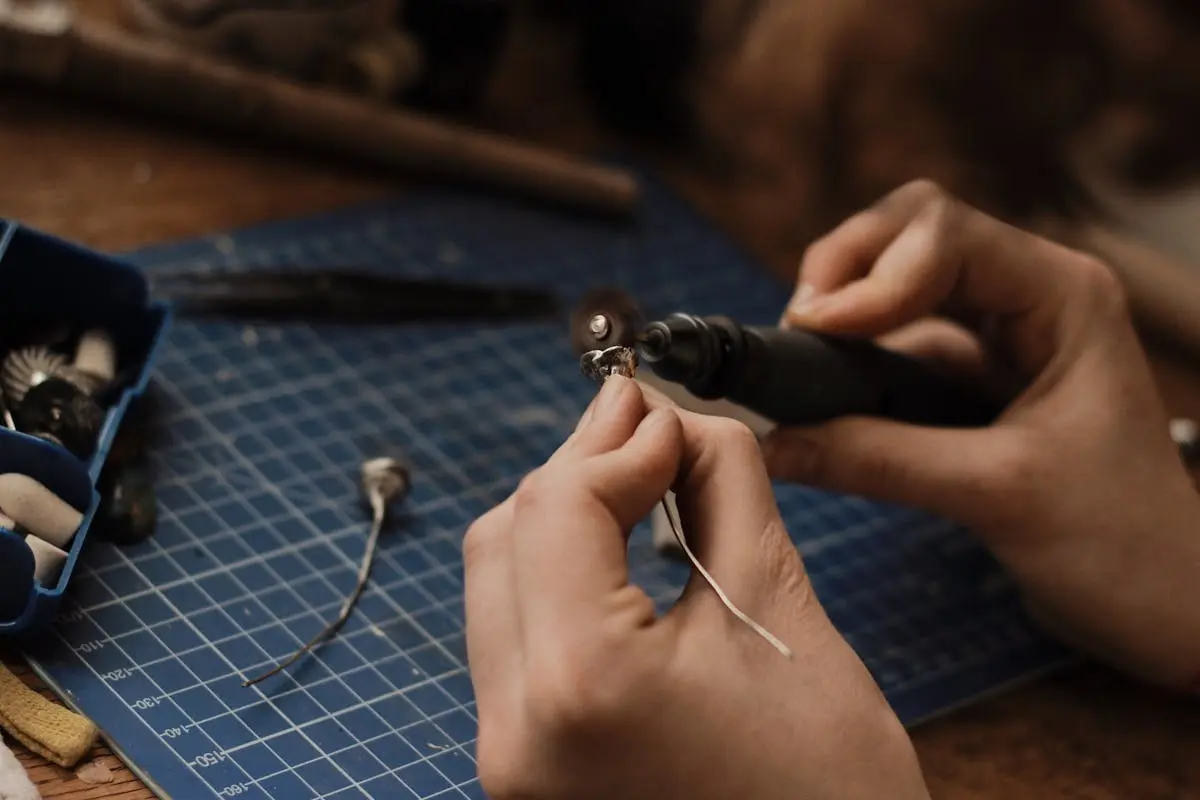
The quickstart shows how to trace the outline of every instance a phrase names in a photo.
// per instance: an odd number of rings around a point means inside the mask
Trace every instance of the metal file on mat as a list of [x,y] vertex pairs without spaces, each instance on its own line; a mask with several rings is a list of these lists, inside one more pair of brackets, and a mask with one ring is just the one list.
[[153,276],[152,292],[168,300],[178,315],[321,323],[392,324],[421,321],[478,319],[485,320],[536,319],[557,315],[560,305],[554,293],[538,288],[403,277],[356,269],[274,268],[266,271],[240,272],[203,272]]

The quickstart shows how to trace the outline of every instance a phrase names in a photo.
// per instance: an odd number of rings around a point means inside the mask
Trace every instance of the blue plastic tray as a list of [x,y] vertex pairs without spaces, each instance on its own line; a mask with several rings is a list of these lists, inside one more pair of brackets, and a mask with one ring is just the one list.
[[[118,378],[124,388],[109,406],[94,454],[86,463],[63,448],[0,425],[0,474],[17,473],[30,476],[85,515],[70,543],[68,557],[54,586],[43,586],[35,580],[28,585],[28,598],[21,613],[0,621],[0,635],[31,634],[50,625],[73,574],[100,499],[95,488],[110,449],[131,402],[143,392],[152,373],[155,358],[170,326],[170,307],[151,301],[147,283],[139,271],[122,261],[91,251],[6,219],[0,222],[0,346],[5,347],[30,326],[65,325],[78,330],[100,328],[110,334],[116,347]],[[29,563],[30,552],[20,533],[0,528],[0,581],[26,580],[20,565]],[[22,586],[11,588],[10,598],[22,593]]]

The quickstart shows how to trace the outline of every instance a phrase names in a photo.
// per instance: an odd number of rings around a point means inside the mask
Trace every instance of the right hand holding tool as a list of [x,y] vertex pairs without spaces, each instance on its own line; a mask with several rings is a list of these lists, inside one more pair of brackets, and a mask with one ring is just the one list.
[[1131,320],[1120,284],[1108,266],[1088,256],[1002,224],[922,181],[907,185],[846,222],[810,248],[802,263],[799,289],[783,323],[829,334],[874,338],[913,355],[935,357],[981,379],[1017,379],[1023,390],[992,425],[977,429],[936,429],[876,418],[846,417],[816,426],[778,429],[764,443],[765,458],[774,477],[925,509],[971,527],[1017,580],[1033,614],[1072,645],[1149,680],[1183,687],[1200,676],[1200,498],[1168,433],[1168,416]]

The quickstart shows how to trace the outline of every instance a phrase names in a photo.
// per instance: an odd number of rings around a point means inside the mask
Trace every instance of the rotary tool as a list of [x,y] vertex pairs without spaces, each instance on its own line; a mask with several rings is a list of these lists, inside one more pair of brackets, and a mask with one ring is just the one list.
[[700,400],[729,400],[781,426],[817,424],[841,416],[855,415],[879,417],[912,424],[942,427],[981,427],[993,422],[1008,404],[939,371],[926,363],[886,349],[870,341],[838,337],[799,329],[743,325],[727,317],[675,313],[647,323],[633,300],[617,289],[590,292],[572,316],[573,340],[579,350],[620,346],[634,348],[641,364],[663,380],[680,385]]
[[990,424],[1006,406],[916,360],[893,352],[868,341],[840,338],[798,329],[742,325],[726,317],[676,313],[645,325],[634,339],[640,361],[662,379],[681,385],[696,397],[707,400],[728,399],[783,426],[815,424],[845,415],[875,416],[913,424],[946,427],[977,427]]

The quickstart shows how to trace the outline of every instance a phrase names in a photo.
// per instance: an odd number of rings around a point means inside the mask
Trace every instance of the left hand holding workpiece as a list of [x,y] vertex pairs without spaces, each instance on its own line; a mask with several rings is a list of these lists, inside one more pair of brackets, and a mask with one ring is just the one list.
[[[609,377],[572,437],[504,502],[472,524],[465,539],[467,644],[479,715],[478,766],[483,789],[495,800],[687,798],[697,800],[881,797],[903,800],[929,797],[909,738],[867,671],[824,613],[781,519],[754,436],[739,422],[684,412],[627,377]],[[660,618],[649,596],[629,582],[627,536],[671,488],[675,490],[684,532],[699,559],[736,604],[789,645],[794,657],[788,659],[732,616],[705,581],[695,574],[676,605]]]

